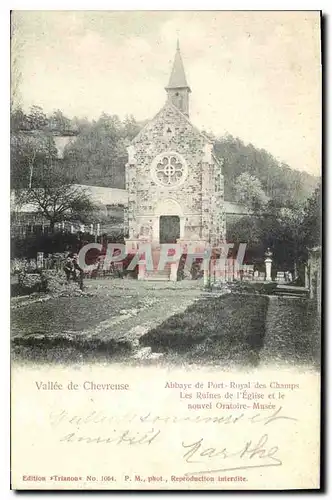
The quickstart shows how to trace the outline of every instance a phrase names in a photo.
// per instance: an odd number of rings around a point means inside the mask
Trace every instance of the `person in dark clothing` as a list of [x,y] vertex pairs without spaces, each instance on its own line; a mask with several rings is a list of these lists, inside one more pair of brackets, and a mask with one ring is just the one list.
[[71,281],[70,280],[71,275],[73,275],[74,269],[73,258],[70,253],[67,258],[64,266],[64,270],[66,275],[67,282]]
[[78,255],[76,254],[74,254],[72,259],[74,271],[74,280],[78,282],[80,289],[83,290],[83,281],[84,273],[83,269],[79,266],[78,259]]

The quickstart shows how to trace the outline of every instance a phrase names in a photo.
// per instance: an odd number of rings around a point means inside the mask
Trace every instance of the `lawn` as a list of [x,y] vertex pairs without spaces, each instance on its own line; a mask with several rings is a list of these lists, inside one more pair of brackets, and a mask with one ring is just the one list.
[[[113,293],[99,293],[91,296],[58,297],[42,302],[33,302],[23,307],[11,310],[12,359],[23,359],[33,361],[56,362],[63,361],[67,362],[85,360],[94,360],[97,356],[108,359],[117,354],[128,350],[130,346],[118,342],[110,336],[106,342],[102,335],[92,338],[81,332],[93,332],[102,323],[125,314],[129,310],[134,308],[138,309],[145,305],[144,298],[141,300],[134,296],[119,294],[114,289]],[[112,331],[112,326],[105,325],[105,330]]]
[[[270,296],[250,293],[230,293],[221,295],[198,293],[194,303],[178,314],[178,304],[196,295],[190,290],[170,290],[165,287],[157,290],[124,284],[122,289],[112,284],[105,285],[90,285],[91,294],[81,296],[53,298],[44,302],[32,302],[22,307],[13,308],[11,322],[13,359],[41,360],[47,362],[76,361],[89,363],[100,359],[108,362],[129,360],[132,354],[132,345],[124,340],[125,333],[135,326],[161,318],[158,324],[140,338],[140,347],[151,347],[153,353],[162,353],[161,364],[208,364],[227,368],[256,366],[263,363],[309,365],[319,369],[320,359],[320,321],[313,304],[306,299]],[[131,311],[136,311],[135,315],[130,314],[126,322],[115,324],[116,320]],[[161,309],[172,312],[162,318]],[[145,307],[146,314],[141,314]]]
[[305,299],[246,294],[228,294],[223,296],[202,298],[183,313],[172,317],[140,339],[141,346],[151,346],[153,351],[164,353],[163,363],[211,364],[228,368],[237,367],[252,367],[262,364],[309,366],[319,370],[321,337],[320,326],[320,319],[316,313],[314,304]]
[[252,364],[257,364],[259,357],[259,353],[264,344],[266,317],[269,299],[265,296],[239,295],[228,294],[220,297],[204,297],[187,309],[185,313],[174,316],[141,338],[140,345],[151,346],[153,351],[165,353],[168,359],[178,359],[195,363],[218,361],[227,363]]

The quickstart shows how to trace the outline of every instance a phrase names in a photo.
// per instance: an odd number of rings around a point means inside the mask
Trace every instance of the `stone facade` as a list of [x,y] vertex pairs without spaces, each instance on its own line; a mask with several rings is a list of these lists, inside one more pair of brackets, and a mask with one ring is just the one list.
[[[224,204],[224,184],[222,166],[213,155],[213,143],[190,123],[188,116],[189,112],[189,88],[184,77],[181,57],[178,49],[169,85],[166,87],[167,101],[161,110],[140,132],[134,139],[128,149],[128,162],[126,166],[126,188],[128,195],[128,204],[125,217],[125,225],[128,235],[127,248],[135,248],[140,241],[150,242],[156,246],[165,242],[182,244],[184,248],[195,243],[200,246],[207,243],[215,245],[225,240],[226,230]],[[167,217],[172,224],[178,225],[178,229],[167,235]]]

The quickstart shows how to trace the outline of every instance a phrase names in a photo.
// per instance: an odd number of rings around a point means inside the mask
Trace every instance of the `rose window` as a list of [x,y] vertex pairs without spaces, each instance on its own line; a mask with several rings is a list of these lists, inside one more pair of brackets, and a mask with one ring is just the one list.
[[155,167],[155,175],[157,180],[162,184],[166,186],[171,186],[175,185],[179,183],[183,177],[184,173],[184,166],[182,162],[176,156],[170,155],[161,158],[157,163]]

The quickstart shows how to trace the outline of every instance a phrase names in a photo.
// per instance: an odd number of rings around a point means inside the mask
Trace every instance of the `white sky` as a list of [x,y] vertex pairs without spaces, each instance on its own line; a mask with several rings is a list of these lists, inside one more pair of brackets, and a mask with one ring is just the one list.
[[280,160],[287,163],[293,168],[320,175],[321,140],[320,35],[319,14],[314,12],[256,12],[188,11],[184,12],[38,11],[16,11],[13,16],[14,22],[13,60],[21,74],[19,93],[23,107],[27,109],[33,104],[42,106],[47,113],[59,108],[68,116],[85,116],[96,119],[102,112],[117,114],[122,118],[128,114],[133,114],[137,120],[152,118],[164,104],[166,96],[164,88],[168,82],[178,35],[188,81],[192,90],[190,105],[190,119],[198,127],[219,135],[228,132],[269,151]]

